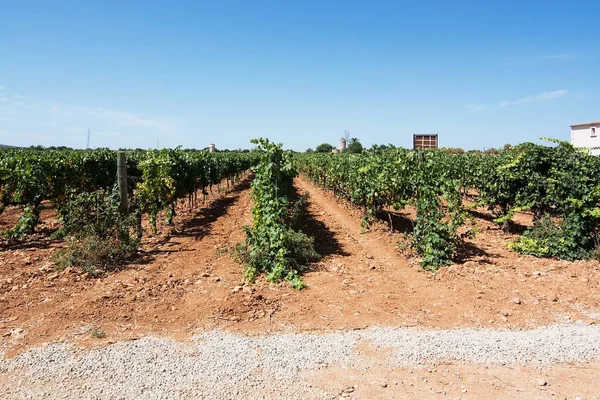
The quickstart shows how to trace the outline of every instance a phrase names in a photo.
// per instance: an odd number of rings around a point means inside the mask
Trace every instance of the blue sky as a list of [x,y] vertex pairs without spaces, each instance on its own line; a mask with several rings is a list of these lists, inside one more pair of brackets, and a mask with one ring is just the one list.
[[93,1],[0,1],[0,143],[26,146],[34,144],[85,147],[87,128],[91,128],[91,147],[104,147],[164,147],[204,147],[212,141],[220,148],[248,148],[253,137],[265,136],[300,151],[323,142],[335,143],[346,129],[365,145],[388,143],[410,147],[413,133],[439,133],[441,146],[483,148],[536,140],[542,136],[569,140],[569,124],[600,120],[600,1],[404,1],[400,0],[342,1],[313,0],[293,1]]

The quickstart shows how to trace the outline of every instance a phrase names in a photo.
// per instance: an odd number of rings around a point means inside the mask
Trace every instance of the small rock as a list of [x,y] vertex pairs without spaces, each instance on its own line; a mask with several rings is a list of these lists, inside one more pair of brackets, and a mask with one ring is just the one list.
[[23,336],[23,329],[21,328],[14,328],[9,331],[11,337],[17,338]]
[[547,385],[547,381],[544,379],[541,378],[536,380],[537,385],[541,386],[545,386]]
[[243,290],[243,287],[241,286],[235,286],[232,291],[234,293],[235,293],[239,292]]
[[60,275],[59,273],[54,273],[48,276],[49,281],[50,280],[54,280],[57,279]]
[[217,277],[214,278],[214,282],[220,282],[221,278],[217,276]]
[[383,382],[379,385],[383,388],[387,388],[388,385],[387,382]]
[[351,387],[348,387],[342,390],[342,393],[353,393],[355,391],[355,387],[353,386],[349,386]]
[[201,277],[207,278],[211,276],[210,273],[209,273],[206,272],[202,274]]
[[548,301],[554,302],[558,301],[558,295],[556,293],[552,292],[550,293],[549,293],[547,297]]
[[512,299],[512,302],[518,305],[519,304],[521,304],[521,299],[517,297],[516,297]]
[[534,274],[532,275],[537,276],[541,276],[541,272],[540,271],[536,271],[532,273]]
[[461,386],[461,391],[462,393],[466,393],[467,391],[467,389],[463,386],[462,388]]

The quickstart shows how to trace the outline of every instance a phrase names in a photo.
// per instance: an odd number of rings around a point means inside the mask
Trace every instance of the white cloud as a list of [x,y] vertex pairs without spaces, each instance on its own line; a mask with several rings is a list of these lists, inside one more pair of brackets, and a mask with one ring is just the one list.
[[488,110],[488,107],[484,105],[476,104],[470,104],[465,106],[465,108],[470,112],[476,112]]
[[166,120],[146,117],[132,113],[102,108],[94,107],[66,106],[55,104],[50,108],[50,114],[54,117],[65,117],[96,118],[121,127],[141,127],[154,128],[166,132],[174,131],[176,127],[174,123]]
[[515,100],[509,101],[505,101],[500,104],[500,107],[503,107],[513,105],[524,104],[554,99],[564,96],[567,92],[567,90],[558,90],[556,91],[548,92],[544,92],[538,95],[529,96]]
[[[149,116],[124,110],[66,104],[0,91],[0,121],[3,129],[12,131],[15,139],[11,144],[27,146],[32,144],[53,145],[66,145],[74,147],[85,147],[87,137],[86,132],[89,127],[92,132],[92,147],[112,147],[110,148],[145,146],[149,143],[155,143],[158,138],[167,145],[175,147],[182,139],[183,121],[156,116]],[[27,131],[28,135],[22,133]]]

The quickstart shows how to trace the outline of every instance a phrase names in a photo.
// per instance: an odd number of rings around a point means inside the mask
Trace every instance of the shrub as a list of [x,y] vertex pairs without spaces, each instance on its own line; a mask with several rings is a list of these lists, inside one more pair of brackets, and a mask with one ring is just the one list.
[[58,252],[55,257],[61,267],[73,266],[78,267],[92,274],[96,274],[101,270],[108,270],[117,268],[136,254],[139,244],[138,233],[139,229],[138,220],[134,214],[125,215],[118,211],[118,196],[102,191],[90,193],[83,193],[76,195],[71,195],[59,209],[63,222],[63,227],[56,233],[54,237],[67,237],[67,248]]

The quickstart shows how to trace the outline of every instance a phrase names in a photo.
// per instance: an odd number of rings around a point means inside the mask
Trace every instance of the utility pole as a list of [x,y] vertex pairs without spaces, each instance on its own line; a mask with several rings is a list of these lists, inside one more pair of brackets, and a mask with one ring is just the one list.
[[90,128],[88,128],[87,133],[87,144],[86,148],[89,149],[90,143],[90,136],[91,132]]

